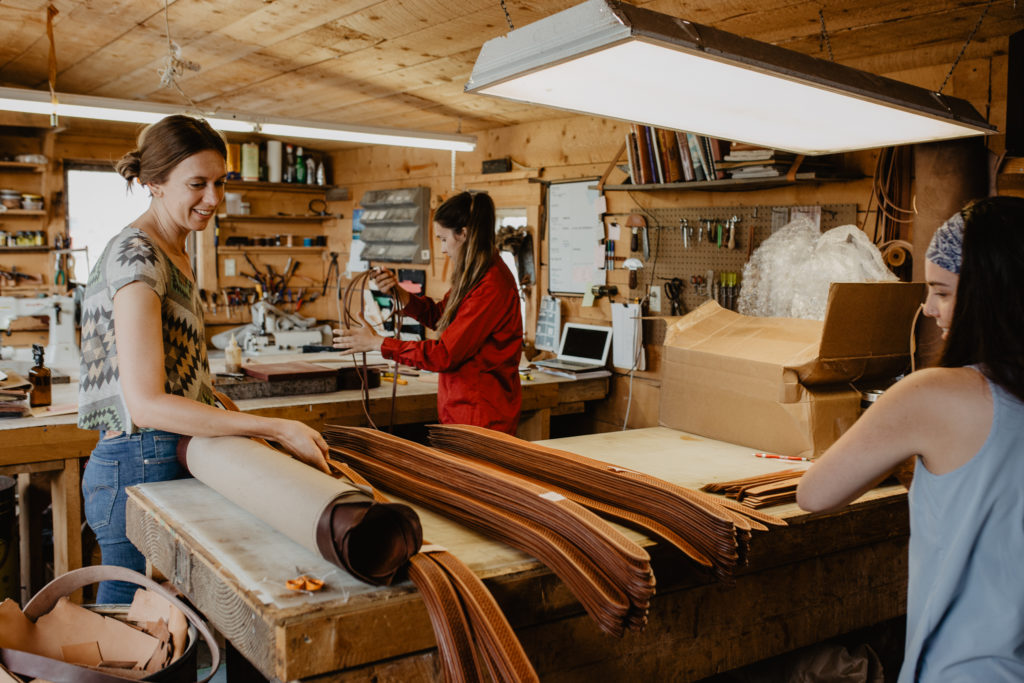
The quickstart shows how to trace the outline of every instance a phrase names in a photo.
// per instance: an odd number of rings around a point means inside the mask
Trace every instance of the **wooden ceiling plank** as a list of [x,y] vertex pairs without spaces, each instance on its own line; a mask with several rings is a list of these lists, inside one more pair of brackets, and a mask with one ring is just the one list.
[[[97,20],[97,12],[92,3],[81,0],[74,6],[63,9],[54,19],[54,37],[58,67],[58,90],[73,92],[74,81],[64,78],[65,70],[119,39],[140,22],[153,14],[153,6],[133,0],[112,0],[104,5],[102,20]],[[17,71],[19,81],[37,88],[45,87],[48,76],[49,41],[46,35],[45,15],[38,30],[33,32],[34,42],[15,60],[10,64],[10,68]]]
[[[376,0],[289,0],[264,6],[260,9],[189,44],[189,50],[195,52],[196,56],[190,58],[201,64],[207,72],[224,69],[269,45],[274,45],[302,39],[304,34],[321,26],[327,21],[371,8],[380,2]],[[188,74],[180,83],[187,83],[196,74]],[[143,75],[151,65],[141,68]],[[302,60],[302,64],[310,62],[308,58]]]
[[[287,41],[282,41],[253,53],[222,68],[206,69],[184,81],[194,99],[216,105],[218,96],[246,87],[258,85],[274,77],[295,72],[335,60],[344,55],[333,48],[330,36],[323,36],[326,25]],[[348,40],[348,49],[353,50],[371,47],[369,36],[361,39],[354,36]],[[325,31],[335,37],[338,33],[338,29],[329,29]]]
[[[838,62],[847,63],[862,57],[879,54],[879,45],[887,45],[887,51],[905,51],[930,48],[936,45],[947,45],[954,50],[953,57],[957,54],[978,19],[972,13],[951,13],[944,15],[914,17],[901,22],[883,26],[849,30],[840,37],[833,38],[832,43]],[[1009,18],[984,22],[973,40],[980,41],[1008,36],[1011,32],[1024,28],[1024,14],[1018,14],[1016,18]],[[816,49],[816,38],[791,42],[785,47],[808,53]]]
[[[22,84],[29,84],[15,76],[24,68],[18,62],[40,41],[48,47],[48,41],[46,33],[47,6],[50,2],[0,2],[0,80],[9,80]],[[59,13],[54,21],[55,32],[62,16],[71,11],[75,5],[86,0],[57,0],[52,3]]]
[[[158,67],[162,66],[167,53],[166,23],[170,24],[171,39],[179,45],[186,45],[228,23],[237,20],[263,4],[258,0],[235,0],[229,3],[209,2],[205,0],[177,0],[168,6],[168,17],[166,21],[162,8],[136,24],[115,42],[106,45],[67,69],[63,75],[66,80],[76,84],[75,92],[134,99],[140,97],[141,93],[130,91],[112,91],[103,87],[138,69],[151,68],[150,77],[153,83],[159,83]],[[188,50],[183,50],[183,59],[189,59]]]

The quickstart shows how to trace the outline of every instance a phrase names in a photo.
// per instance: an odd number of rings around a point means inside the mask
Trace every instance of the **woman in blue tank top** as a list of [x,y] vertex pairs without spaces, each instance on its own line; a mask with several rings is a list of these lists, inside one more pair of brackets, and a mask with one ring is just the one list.
[[911,527],[905,660],[899,678],[900,683],[915,681],[1024,682],[1024,473],[1024,198],[996,197],[974,202],[944,224],[929,247],[925,271],[929,291],[924,313],[936,319],[946,343],[939,367],[914,372],[894,386],[804,474],[798,490],[798,504],[807,511],[824,511],[844,506],[872,487],[908,457],[918,457],[909,497]]

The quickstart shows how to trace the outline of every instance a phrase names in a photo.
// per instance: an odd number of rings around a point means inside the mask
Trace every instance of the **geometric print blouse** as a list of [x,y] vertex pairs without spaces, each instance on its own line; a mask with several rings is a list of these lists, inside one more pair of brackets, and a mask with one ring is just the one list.
[[144,232],[129,226],[112,239],[90,273],[84,297],[81,322],[81,359],[78,427],[92,430],[118,430],[130,433],[142,431],[132,421],[119,381],[118,359],[113,322],[113,297],[121,287],[134,282],[143,282],[160,297],[164,366],[166,378],[165,392],[212,405],[214,400],[206,348],[203,312],[197,288]]

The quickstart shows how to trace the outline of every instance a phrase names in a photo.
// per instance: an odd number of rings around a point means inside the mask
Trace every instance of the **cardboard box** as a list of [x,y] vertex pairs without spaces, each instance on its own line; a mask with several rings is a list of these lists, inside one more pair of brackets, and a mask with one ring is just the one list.
[[742,316],[710,301],[672,324],[666,333],[659,415],[660,425],[765,451],[788,455],[814,457],[824,452],[860,415],[860,392],[853,386],[858,382],[896,377],[909,367],[911,327],[925,291],[923,283],[834,283],[830,289],[825,321]]

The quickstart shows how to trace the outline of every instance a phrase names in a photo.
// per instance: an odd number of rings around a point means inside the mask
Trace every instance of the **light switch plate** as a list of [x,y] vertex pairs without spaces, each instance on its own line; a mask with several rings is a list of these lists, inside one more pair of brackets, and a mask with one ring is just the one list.
[[654,285],[650,287],[648,306],[650,312],[661,312],[661,294],[662,296],[661,286]]
[[235,259],[228,258],[224,260],[224,275],[227,277],[231,277],[236,275],[236,263]]

